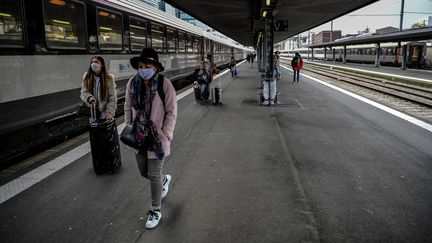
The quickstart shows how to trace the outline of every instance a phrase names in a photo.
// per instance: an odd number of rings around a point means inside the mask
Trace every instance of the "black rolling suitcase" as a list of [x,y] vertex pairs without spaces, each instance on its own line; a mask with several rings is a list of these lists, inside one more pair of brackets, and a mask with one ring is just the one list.
[[115,173],[119,168],[121,164],[121,158],[118,134],[117,129],[116,123],[114,119],[109,121],[102,119],[96,119],[96,108],[93,103],[91,106],[91,114],[89,132],[90,130],[90,142],[92,155],[93,165],[94,170],[97,175],[107,172]]
[[219,81],[218,85],[215,85],[215,87],[213,87],[213,91],[212,96],[213,104],[216,105],[222,105],[222,88],[220,80]]
[[194,93],[195,98],[198,104],[201,100],[201,95],[200,84],[199,86],[198,81],[195,81],[193,85]]
[[218,105],[222,105],[222,93],[221,88],[215,87],[214,88],[214,100],[213,104]]

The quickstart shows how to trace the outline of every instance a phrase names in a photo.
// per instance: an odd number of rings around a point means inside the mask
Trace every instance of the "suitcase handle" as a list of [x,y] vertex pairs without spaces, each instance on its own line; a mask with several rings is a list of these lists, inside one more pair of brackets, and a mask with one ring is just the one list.
[[91,104],[90,102],[90,111],[91,115],[90,122],[91,124],[97,121],[96,105],[96,102],[92,102]]

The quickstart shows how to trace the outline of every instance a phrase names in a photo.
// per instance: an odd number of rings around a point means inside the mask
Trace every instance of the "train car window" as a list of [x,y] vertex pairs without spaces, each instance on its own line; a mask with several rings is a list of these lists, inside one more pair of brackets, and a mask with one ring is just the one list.
[[130,38],[131,50],[134,51],[140,51],[144,48],[146,47],[146,37],[147,33],[146,26],[146,22],[132,17],[130,17],[129,22],[129,30]]
[[99,49],[104,50],[123,50],[122,29],[122,18],[121,14],[110,11],[103,9],[97,8],[97,19],[98,41]]
[[194,53],[200,53],[200,49],[201,47],[200,42],[200,38],[198,37],[194,37]]
[[158,52],[158,53],[162,53],[165,52],[164,39],[164,30],[163,26],[156,24],[152,23],[151,26],[151,32],[152,48]]
[[187,53],[193,53],[193,48],[194,38],[192,36],[188,35],[187,38]]
[[84,4],[70,0],[44,0],[44,14],[45,36],[46,43],[49,48],[70,49],[85,49],[87,41],[86,34],[86,17]]
[[2,0],[0,3],[0,47],[23,47],[24,45],[23,31],[22,20],[22,9],[20,5],[21,1],[11,0]]
[[214,53],[218,54],[219,52],[219,43],[215,43],[214,46]]
[[186,38],[185,33],[181,32],[178,32],[178,50],[180,53],[184,53],[186,50]]
[[207,53],[210,53],[210,40],[206,38],[205,41],[205,49]]
[[167,51],[170,53],[174,53],[176,52],[177,40],[177,32],[176,30],[171,28],[167,28]]

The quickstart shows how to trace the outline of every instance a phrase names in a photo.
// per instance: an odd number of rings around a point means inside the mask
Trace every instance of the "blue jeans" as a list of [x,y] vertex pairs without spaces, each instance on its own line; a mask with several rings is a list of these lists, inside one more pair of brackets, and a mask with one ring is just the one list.
[[208,99],[209,95],[209,89],[210,83],[203,83],[200,85],[201,89],[201,98],[204,99]]
[[293,70],[293,76],[294,74],[293,78],[293,82],[297,81],[298,83],[299,79],[299,75],[300,71]]
[[281,78],[281,72],[280,68],[275,68],[273,71],[273,77],[278,80]]

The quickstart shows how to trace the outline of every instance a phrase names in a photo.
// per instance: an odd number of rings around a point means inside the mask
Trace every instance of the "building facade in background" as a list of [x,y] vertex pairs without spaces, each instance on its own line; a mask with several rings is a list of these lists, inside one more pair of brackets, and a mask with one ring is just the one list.
[[[333,33],[331,37],[331,31],[322,31],[316,34],[313,34],[312,40],[312,44],[320,44],[329,42],[341,38],[342,33],[343,32],[339,30],[337,31],[333,31]],[[331,39],[333,40],[330,40]]]
[[155,8],[159,8],[159,2],[161,1],[157,0],[138,0],[145,3]]
[[388,33],[397,32],[399,31],[399,28],[389,26],[384,28],[378,29],[376,30],[376,34],[384,34]]
[[209,31],[212,29],[208,26],[199,21],[188,14],[181,11],[168,4],[163,1],[159,0],[138,0],[153,7],[165,12],[169,14],[177,17],[204,30]]

